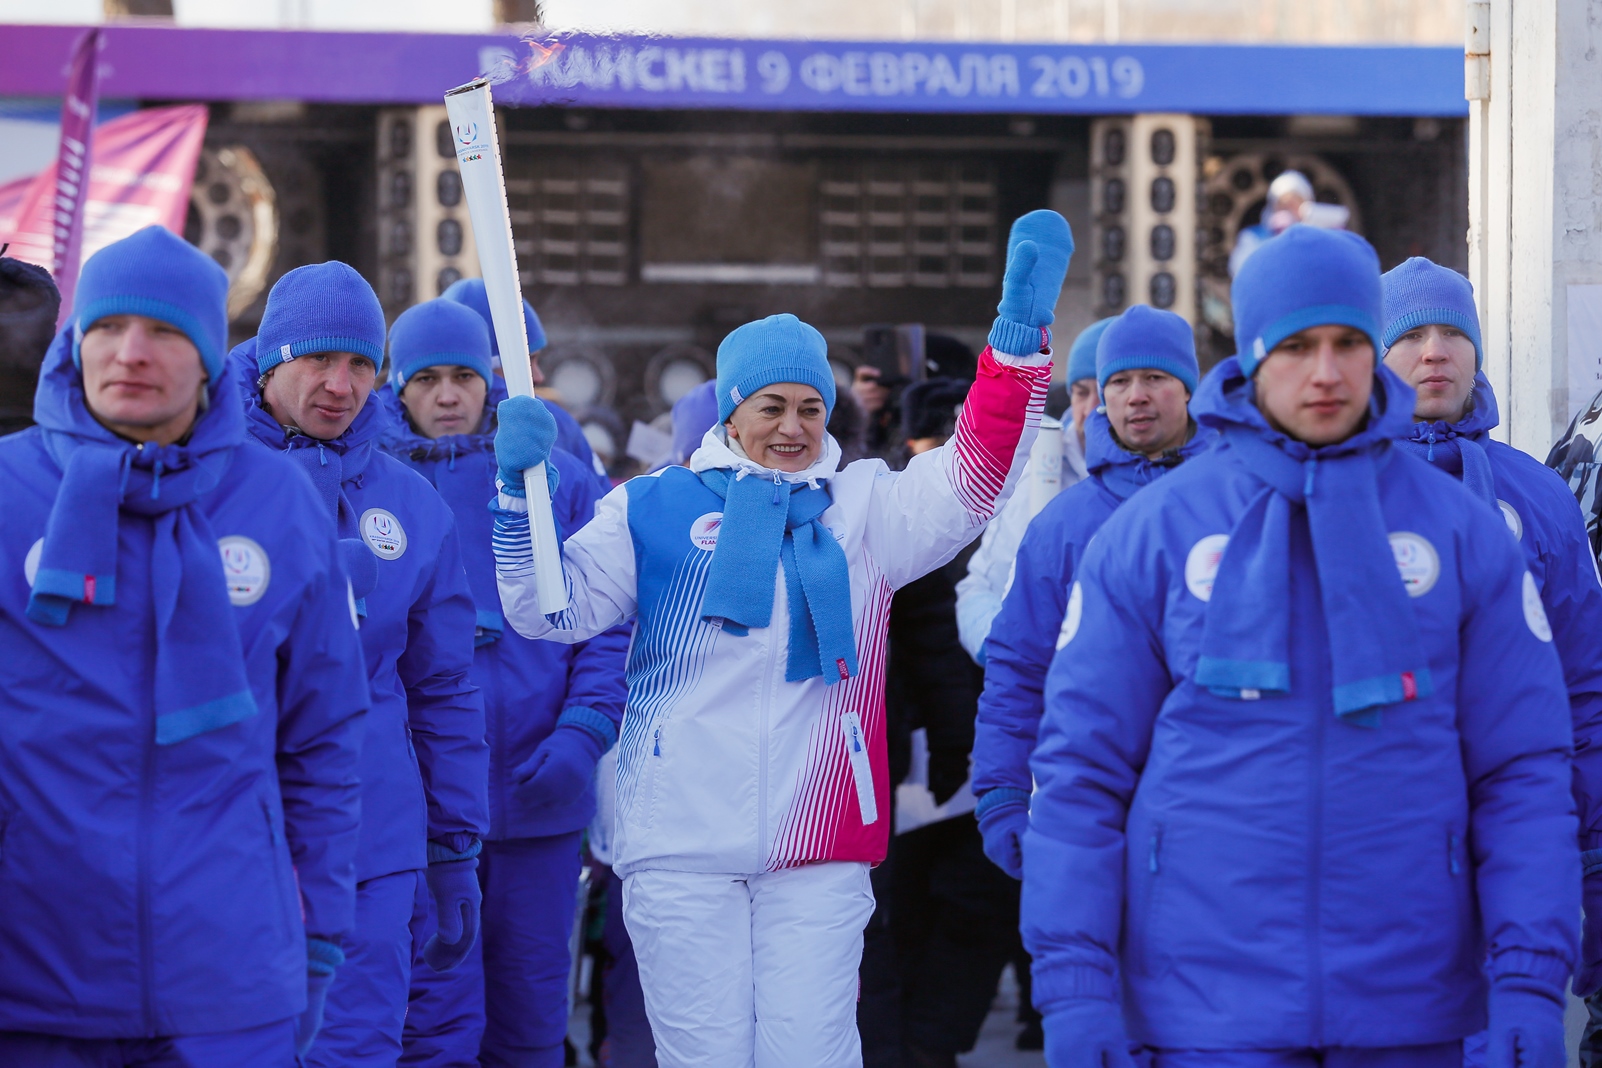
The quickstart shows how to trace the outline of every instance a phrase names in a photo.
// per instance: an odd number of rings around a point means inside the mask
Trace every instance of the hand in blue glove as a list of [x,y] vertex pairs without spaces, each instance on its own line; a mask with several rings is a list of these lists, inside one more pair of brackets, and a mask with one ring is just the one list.
[[345,959],[339,946],[326,940],[308,936],[307,940],[308,960],[307,1004],[298,1021],[296,1040],[297,1056],[302,1059],[308,1054],[322,1025],[327,996],[337,968]]
[[435,972],[447,972],[458,966],[466,957],[476,941],[480,924],[481,890],[476,872],[478,861],[476,856],[467,859],[432,862],[426,870],[425,877],[434,903],[438,930],[425,944],[423,951],[424,960]]
[[1010,877],[1021,880],[1023,874],[1022,839],[1028,827],[1029,816],[1027,802],[1022,800],[1011,800],[987,806],[978,815],[978,826],[983,839],[983,849],[986,856]]
[[1134,1068],[1120,1006],[1115,1001],[1099,998],[1080,998],[1053,1006],[1043,1017],[1046,1061],[1049,1068]]
[[605,751],[605,746],[593,732],[583,727],[560,724],[513,773],[518,800],[531,809],[571,802],[581,795],[594,776],[596,764]]
[[1582,851],[1582,863],[1585,874],[1582,889],[1584,919],[1579,963],[1572,985],[1573,993],[1582,998],[1588,998],[1602,986],[1602,849]]
[[1027,213],[1014,222],[1009,235],[1006,265],[998,314],[1002,320],[1038,330],[1053,323],[1056,306],[1074,247],[1074,243],[1069,224],[1061,215],[1051,210],[1043,209]]
[[[503,399],[497,407],[497,428],[494,443],[500,478],[505,492],[513,496],[524,496],[522,471],[547,461],[557,438],[557,424],[541,399],[521,396]],[[548,479],[554,494],[554,466],[547,465]]]
[[1489,997],[1488,1062],[1491,1068],[1564,1068],[1566,1061],[1563,994],[1546,983],[1522,976],[1503,976],[1493,983]]

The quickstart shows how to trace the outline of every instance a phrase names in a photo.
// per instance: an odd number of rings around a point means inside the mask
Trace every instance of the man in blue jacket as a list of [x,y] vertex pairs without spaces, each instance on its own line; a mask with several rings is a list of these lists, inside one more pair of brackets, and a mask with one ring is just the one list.
[[1052,499],[1027,528],[1016,557],[1013,582],[985,642],[985,684],[978,708],[973,755],[973,784],[986,855],[1013,878],[1023,878],[1021,840],[1027,825],[1032,781],[1028,764],[1044,709],[1043,690],[1076,567],[1092,537],[1129,495],[1209,447],[1216,435],[1195,425],[1186,407],[1200,377],[1191,327],[1180,315],[1137,304],[1107,324],[1096,345],[1096,379],[1104,403],[1086,421],[1088,477]]
[[1502,520],[1464,488],[1393,445],[1412,420],[1414,392],[1380,363],[1381,291],[1377,256],[1357,235],[1295,226],[1251,256],[1233,285],[1239,355],[1223,362],[1200,387],[1192,412],[1221,433],[1220,445],[1130,500],[1105,525],[1080,564],[1046,689],[1046,712],[1031,765],[1038,783],[1024,845],[1023,925],[1053,1068],[1131,1064],[1130,1043],[1149,1049],[1153,1066],[1459,1068],[1464,1036],[1488,1028],[1491,1065],[1556,1068],[1564,1064],[1563,991],[1576,955],[1580,875],[1570,783],[1570,726],[1563,676],[1538,589]]
[[476,618],[450,509],[427,480],[376,447],[389,422],[384,405],[370,395],[384,346],[385,324],[375,293],[350,266],[331,262],[291,270],[272,287],[258,337],[236,348],[232,357],[245,384],[246,419],[251,433],[267,447],[283,451],[306,472],[321,495],[324,515],[345,539],[359,539],[376,559],[377,582],[364,598],[360,633],[373,698],[361,754],[361,830],[356,862],[358,885],[356,931],[347,944],[347,964],[330,992],[325,1027],[308,1063],[315,1065],[393,1065],[399,1057],[416,933],[430,895],[442,921],[422,952],[435,969],[452,968],[465,957],[477,937],[480,896],[476,870],[481,836],[486,833],[488,760],[482,698],[470,679]]
[[[482,951],[475,949],[460,967],[444,975],[415,964],[402,1063],[433,1066],[474,1064],[561,1068],[568,1017],[567,989],[582,835],[595,810],[595,763],[615,743],[625,698],[624,669],[629,633],[621,626],[575,646],[525,639],[503,624],[491,545],[493,518],[487,504],[495,495],[495,406],[507,396],[503,382],[490,371],[489,332],[481,319],[459,303],[441,299],[414,306],[396,319],[390,334],[390,380],[381,396],[395,418],[382,447],[427,477],[455,513],[478,620],[473,679],[484,695],[490,752],[490,827],[477,872],[484,895]],[[576,530],[593,516],[598,496],[591,473],[571,454],[558,448],[550,461],[559,474],[552,500],[561,532]]]
[[1586,921],[1575,994],[1590,997],[1602,984],[1602,770],[1602,602],[1602,594],[1581,511],[1564,480],[1534,458],[1488,435],[1499,422],[1497,399],[1483,371],[1478,316],[1470,284],[1464,275],[1415,256],[1383,276],[1385,363],[1417,392],[1413,423],[1402,447],[1451,474],[1504,518],[1538,587],[1565,673],[1574,739],[1574,792],[1580,823]]
[[48,1068],[139,1065],[289,1068],[315,1035],[322,999],[353,925],[359,746],[368,692],[333,533],[319,522],[316,494],[289,462],[248,445],[234,371],[225,365],[227,276],[209,258],[163,228],[151,227],[101,250],[84,265],[73,313],[46,356],[35,402],[35,427],[0,440],[0,561],[7,576],[0,593],[0,978],[0,1064]]

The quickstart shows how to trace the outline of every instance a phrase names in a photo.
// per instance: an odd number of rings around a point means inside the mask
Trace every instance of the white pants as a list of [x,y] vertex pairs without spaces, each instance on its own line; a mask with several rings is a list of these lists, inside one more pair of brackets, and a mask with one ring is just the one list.
[[875,906],[866,862],[828,862],[754,875],[710,874],[652,870],[634,872],[623,880],[624,917],[638,963],[643,994],[661,1068],[860,1068],[863,1060],[855,1019],[863,932]]

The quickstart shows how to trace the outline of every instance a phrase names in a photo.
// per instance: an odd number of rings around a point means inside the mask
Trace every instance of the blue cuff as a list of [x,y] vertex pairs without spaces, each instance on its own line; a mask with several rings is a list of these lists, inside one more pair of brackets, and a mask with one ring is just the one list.
[[1493,986],[1508,983],[1525,986],[1534,986],[1563,1005],[1563,994],[1573,968],[1569,963],[1554,954],[1519,948],[1511,948],[1495,954],[1490,962],[1489,971]]
[[617,728],[610,718],[595,709],[584,706],[570,706],[562,712],[557,721],[556,727],[569,726],[581,729],[593,736],[601,746],[603,753],[611,748],[617,741]]
[[976,819],[989,811],[1007,804],[1016,803],[1023,805],[1027,812],[1031,796],[1030,792],[1016,788],[1006,787],[998,787],[984,792],[979,796],[974,810]]
[[306,940],[308,960],[308,971],[313,974],[332,976],[336,968],[345,962],[345,956],[340,946],[332,942],[309,935]]
[[1017,357],[1030,356],[1049,348],[1049,329],[1016,322],[998,317],[994,322],[988,337],[988,343],[993,350]]
[[1093,965],[1071,964],[1032,971],[1032,999],[1036,1008],[1045,1015],[1062,1002],[1085,999],[1101,999],[1117,1003],[1117,985],[1113,975]]
[[475,838],[470,846],[463,850],[457,851],[442,843],[437,840],[430,839],[427,844],[427,859],[429,864],[454,862],[472,859],[478,856],[482,849],[482,841]]
[[1594,873],[1602,871],[1602,848],[1582,851],[1581,858],[1583,875],[1587,877]]

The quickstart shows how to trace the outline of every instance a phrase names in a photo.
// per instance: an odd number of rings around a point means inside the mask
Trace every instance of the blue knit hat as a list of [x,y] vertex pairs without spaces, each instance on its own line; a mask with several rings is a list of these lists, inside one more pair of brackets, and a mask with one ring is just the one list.
[[152,225],[100,249],[84,264],[75,290],[73,317],[73,360],[81,368],[80,344],[85,331],[98,320],[115,315],[136,315],[158,320],[181,330],[195,346],[208,376],[214,383],[221,373],[227,349],[227,296],[229,281],[223,269],[207,255],[161,226]]
[[1303,330],[1322,325],[1345,325],[1368,334],[1377,358],[1383,352],[1379,331],[1382,307],[1379,260],[1370,243],[1354,233],[1297,224],[1260,246],[1242,266],[1233,283],[1232,298],[1238,359],[1242,373],[1251,378],[1260,362],[1284,339]]
[[383,310],[373,289],[355,269],[337,260],[299,267],[285,274],[275,283],[269,295],[256,340],[256,361],[260,375],[282,362],[319,352],[348,352],[370,358],[377,367],[382,365],[386,328]]
[[[485,285],[481,278],[463,278],[452,284],[443,294],[443,298],[463,304],[474,309],[488,326],[494,367],[499,366],[500,356],[498,341],[495,335]],[[524,321],[529,353],[537,353],[546,347],[548,343],[543,327],[532,305],[525,299],[523,303]]]
[[1474,344],[1477,370],[1483,361],[1479,320],[1471,283],[1457,271],[1436,264],[1424,257],[1413,257],[1382,276],[1383,300],[1383,350],[1388,350],[1402,334],[1417,328],[1432,325],[1451,326],[1463,332]]
[[831,413],[836,399],[836,388],[832,370],[827,359],[827,345],[821,333],[792,314],[784,313],[742,325],[730,333],[719,346],[717,357],[717,382],[719,421],[725,423],[738,405],[765,386],[777,383],[796,383],[817,388],[824,402],[827,415]]
[[1135,304],[1109,322],[1102,332],[1097,346],[1096,373],[1099,388],[1103,388],[1111,376],[1122,371],[1138,369],[1152,369],[1168,373],[1181,381],[1193,394],[1200,376],[1191,326],[1181,315],[1142,304]]
[[1097,348],[1102,335],[1108,327],[1117,317],[1109,317],[1097,321],[1081,331],[1074,341],[1069,351],[1065,384],[1070,386],[1083,379],[1097,379]]
[[410,307],[397,318],[390,331],[389,353],[392,387],[398,394],[413,374],[429,366],[448,365],[464,367],[475,371],[488,383],[491,377],[489,330],[484,321],[467,306],[441,297]]

